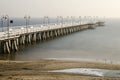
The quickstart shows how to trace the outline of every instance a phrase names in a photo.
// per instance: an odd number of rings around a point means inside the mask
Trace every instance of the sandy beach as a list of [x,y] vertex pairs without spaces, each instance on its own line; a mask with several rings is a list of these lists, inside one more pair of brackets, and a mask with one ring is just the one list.
[[31,70],[58,70],[62,69],[77,68],[92,68],[105,69],[116,70],[120,70],[120,65],[116,65],[104,63],[90,62],[76,61],[54,60],[36,60],[32,61],[0,61],[0,80],[120,80],[120,78],[116,78],[102,77],[91,76],[76,74],[67,73],[51,72],[34,72]]

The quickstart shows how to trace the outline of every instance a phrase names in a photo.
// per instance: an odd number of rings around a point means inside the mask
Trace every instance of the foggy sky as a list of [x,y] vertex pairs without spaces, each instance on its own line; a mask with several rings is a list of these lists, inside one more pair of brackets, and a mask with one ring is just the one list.
[[64,16],[72,16],[70,15],[75,16],[97,16],[104,17],[102,16],[111,17],[120,17],[120,0],[0,0],[0,16],[6,14],[7,14],[12,17],[23,17],[25,15],[29,15],[33,17],[52,16],[50,17],[61,16],[59,15]]

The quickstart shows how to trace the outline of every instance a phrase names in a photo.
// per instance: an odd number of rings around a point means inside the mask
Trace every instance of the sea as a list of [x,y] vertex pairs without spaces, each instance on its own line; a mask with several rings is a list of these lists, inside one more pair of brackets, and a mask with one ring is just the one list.
[[[21,49],[15,53],[11,54],[0,54],[0,59],[3,60],[31,60],[48,59],[66,60],[74,60],[79,61],[77,60],[88,61],[96,61],[114,64],[120,64],[120,19],[118,18],[107,18],[105,22],[105,26],[98,27],[94,29],[89,29],[81,31],[71,34],[64,36],[58,37],[54,39],[48,40],[44,42],[36,43],[38,44],[31,45],[22,49]],[[14,23],[10,25],[13,26],[20,26],[25,25],[25,20],[20,18],[13,18]],[[38,24],[42,24],[44,20],[36,18],[30,20],[30,25]],[[51,23],[55,23],[56,21],[57,20],[53,19],[52,18]]]

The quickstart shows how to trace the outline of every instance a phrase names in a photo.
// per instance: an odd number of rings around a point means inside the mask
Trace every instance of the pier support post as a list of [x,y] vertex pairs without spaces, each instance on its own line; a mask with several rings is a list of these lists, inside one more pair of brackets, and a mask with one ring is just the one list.
[[36,33],[33,33],[32,36],[32,42],[36,42],[37,38],[36,37]]
[[36,35],[36,41],[40,41],[41,39],[41,35],[42,34],[38,33]]
[[57,37],[57,31],[56,30],[54,31],[55,37]]
[[15,51],[18,51],[17,39],[15,39],[14,42]]
[[58,29],[58,36],[60,36],[60,29]]
[[28,45],[29,43],[29,35],[27,35],[29,34],[25,35],[25,44]]
[[22,44],[25,45],[25,37],[27,36],[23,35],[22,38]]
[[46,31],[46,40],[49,39],[49,31]]
[[4,52],[4,41],[0,41],[0,54],[3,54]]
[[11,39],[11,50],[10,48],[11,52],[15,52],[18,51],[17,39],[13,39],[12,41]]
[[53,38],[53,33],[54,32],[50,31],[50,37]]
[[4,51],[6,53],[12,53],[9,51],[11,51],[9,47],[9,42],[7,41],[5,41],[4,48],[5,48]]

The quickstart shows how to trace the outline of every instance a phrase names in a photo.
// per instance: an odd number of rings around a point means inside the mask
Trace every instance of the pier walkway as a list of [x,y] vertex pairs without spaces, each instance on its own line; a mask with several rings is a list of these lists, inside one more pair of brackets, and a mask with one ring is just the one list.
[[48,39],[53,38],[60,36],[69,34],[75,32],[82,30],[89,29],[93,29],[97,27],[98,26],[103,26],[104,24],[104,22],[99,22],[89,23],[85,22],[87,23],[77,22],[79,23],[66,23],[52,24],[54,23],[50,24],[40,25],[36,25],[20,26],[10,27],[9,30],[3,31],[5,32],[0,32],[0,53],[11,53],[16,51],[19,50],[20,47],[22,46],[26,46],[35,42],[39,41],[43,41]]

